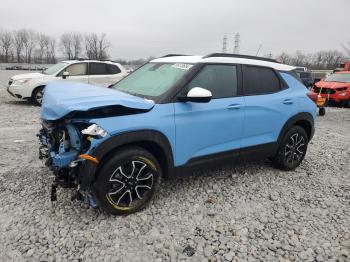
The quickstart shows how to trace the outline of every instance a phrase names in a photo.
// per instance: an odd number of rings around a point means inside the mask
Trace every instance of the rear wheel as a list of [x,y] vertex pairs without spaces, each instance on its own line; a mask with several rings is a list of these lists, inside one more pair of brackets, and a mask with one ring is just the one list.
[[279,147],[277,154],[273,160],[274,165],[278,168],[284,170],[293,170],[300,165],[304,158],[307,150],[308,141],[308,137],[305,131],[302,127],[298,126],[294,126],[290,128],[283,138]]
[[42,87],[38,87],[33,91],[31,99],[33,103],[39,106],[42,104],[42,101],[44,93],[44,86],[40,86]]
[[93,187],[94,193],[101,208],[109,213],[117,215],[130,214],[138,211],[146,207],[151,201],[159,187],[162,175],[160,166],[154,156],[144,149],[137,147],[127,147],[115,152],[114,156],[106,160],[102,167],[97,175],[97,179]]

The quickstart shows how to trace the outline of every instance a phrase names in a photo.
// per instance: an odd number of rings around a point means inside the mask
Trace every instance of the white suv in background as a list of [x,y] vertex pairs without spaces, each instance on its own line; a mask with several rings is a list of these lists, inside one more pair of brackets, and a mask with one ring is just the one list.
[[34,73],[22,74],[11,77],[8,84],[7,91],[14,97],[22,99],[30,99],[34,104],[41,105],[44,89],[44,88],[49,81],[74,81],[92,84],[98,86],[107,87],[117,82],[127,75],[127,72],[120,64],[109,61],[89,60],[70,60],[68,61],[63,61],[54,65],[41,73]]

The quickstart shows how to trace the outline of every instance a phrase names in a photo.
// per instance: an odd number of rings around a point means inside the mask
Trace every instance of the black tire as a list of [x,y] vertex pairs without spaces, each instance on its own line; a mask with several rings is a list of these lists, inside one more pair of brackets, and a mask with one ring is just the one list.
[[32,94],[31,101],[36,105],[41,106],[42,102],[43,94],[44,92],[43,91],[45,87],[43,86],[39,86],[41,87],[38,87],[34,90]]
[[273,160],[274,166],[282,170],[288,171],[293,170],[300,165],[304,158],[307,150],[308,141],[308,137],[305,131],[302,127],[298,126],[292,126],[287,132],[282,139],[277,153]]
[[322,108],[319,108],[319,114],[320,116],[324,116],[326,112],[326,111],[324,107],[320,107]]
[[116,215],[124,215],[136,212],[146,207],[153,198],[159,187],[162,175],[161,167],[155,157],[147,151],[141,148],[132,146],[134,147],[125,147],[115,152],[112,157],[108,158],[101,168],[97,175],[97,178],[93,186],[94,194],[99,205],[102,209],[108,213]]

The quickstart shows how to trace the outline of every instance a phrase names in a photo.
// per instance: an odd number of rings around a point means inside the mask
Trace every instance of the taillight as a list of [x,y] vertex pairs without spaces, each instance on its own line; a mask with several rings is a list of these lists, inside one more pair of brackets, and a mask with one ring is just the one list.
[[307,92],[307,96],[314,102],[315,102],[317,106],[324,106],[326,102],[326,98],[321,96],[321,95],[316,93],[312,91],[308,91],[310,92]]
[[308,91],[307,94],[307,95],[312,101],[316,102],[315,99],[317,95],[313,92],[312,91]]

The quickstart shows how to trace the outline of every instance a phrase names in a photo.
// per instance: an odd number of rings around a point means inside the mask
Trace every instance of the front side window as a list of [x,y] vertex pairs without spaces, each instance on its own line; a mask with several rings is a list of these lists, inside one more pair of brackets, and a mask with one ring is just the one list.
[[117,90],[132,94],[137,95],[148,97],[155,97],[159,96],[163,94],[171,88],[181,77],[185,75],[192,66],[192,64],[176,63],[148,63],[132,73],[117,83],[112,87]]
[[276,92],[280,91],[280,81],[274,71],[270,68],[261,67],[253,66],[244,66],[244,95],[252,95],[267,94]]
[[67,71],[69,74],[69,76],[75,76],[86,75],[87,73],[87,64],[85,63],[77,63],[69,66],[59,74],[62,75],[63,73],[63,71]]
[[48,75],[52,75],[56,73],[62,69],[66,66],[67,66],[67,63],[63,62],[59,62],[61,63],[58,63],[50,67],[43,72],[44,74]]
[[185,91],[189,91],[192,87],[199,87],[204,88],[212,92],[212,99],[219,98],[225,98],[232,97],[237,95],[237,69],[235,65],[206,65],[190,82],[186,87]]

